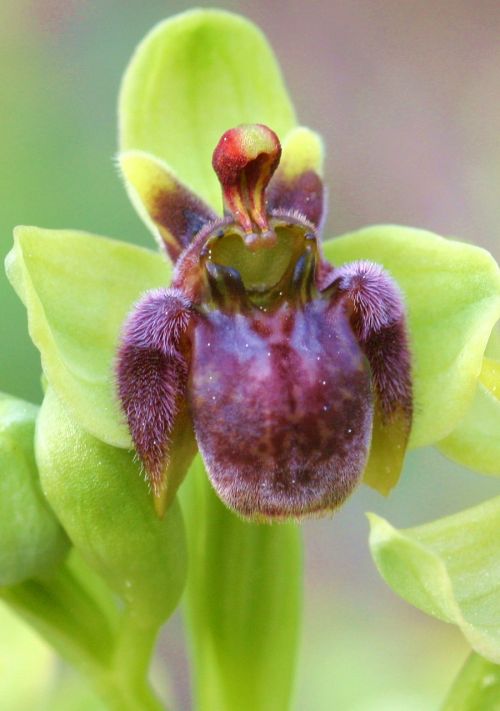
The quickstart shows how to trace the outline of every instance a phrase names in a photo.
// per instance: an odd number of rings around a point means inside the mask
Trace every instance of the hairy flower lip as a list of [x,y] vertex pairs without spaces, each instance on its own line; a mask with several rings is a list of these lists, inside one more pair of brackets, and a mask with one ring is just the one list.
[[369,369],[341,301],[320,299],[312,299],[298,309],[293,304],[281,302],[276,309],[259,310],[234,318],[222,309],[215,309],[199,319],[194,334],[188,397],[198,444],[219,497],[242,517],[252,519],[257,513],[261,520],[280,520],[293,516],[309,517],[335,508],[345,500],[359,482],[367,458],[373,412]]

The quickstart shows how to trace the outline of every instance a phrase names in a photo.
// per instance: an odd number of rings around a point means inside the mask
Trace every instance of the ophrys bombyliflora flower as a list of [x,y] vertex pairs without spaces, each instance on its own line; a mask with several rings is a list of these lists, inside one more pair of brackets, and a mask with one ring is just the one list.
[[306,161],[293,161],[293,152],[280,163],[281,146],[277,135],[265,125],[242,125],[224,133],[213,153],[213,166],[223,190],[224,216],[220,217],[153,158],[138,151],[122,155],[122,167],[158,229],[167,253],[176,264],[171,287],[147,293],[130,314],[123,332],[117,365],[119,395],[135,445],[162,510],[189,464],[197,443],[218,496],[231,508],[248,518],[273,519],[314,515],[333,510],[344,501],[361,478],[369,455],[372,433],[397,452],[389,466],[400,468],[410,430],[412,414],[411,370],[403,302],[397,286],[384,270],[374,262],[360,261],[336,269],[323,259],[319,238],[324,211],[324,190],[320,176]]

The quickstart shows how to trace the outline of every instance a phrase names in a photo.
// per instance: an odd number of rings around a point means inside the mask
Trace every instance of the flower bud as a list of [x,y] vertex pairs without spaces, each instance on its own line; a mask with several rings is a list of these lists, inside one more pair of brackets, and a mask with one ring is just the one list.
[[33,450],[35,420],[38,409],[33,405],[2,394],[0,401],[0,586],[9,586],[17,584],[29,578],[49,572],[63,560],[69,548],[69,541],[41,492]]
[[139,467],[131,453],[105,444],[88,433],[73,421],[53,391],[49,387],[37,421],[36,454],[43,489],[76,548],[88,563],[145,623],[162,623],[177,604],[185,582],[186,564],[184,529],[179,507],[174,503],[161,521],[155,514],[147,484],[139,477]]

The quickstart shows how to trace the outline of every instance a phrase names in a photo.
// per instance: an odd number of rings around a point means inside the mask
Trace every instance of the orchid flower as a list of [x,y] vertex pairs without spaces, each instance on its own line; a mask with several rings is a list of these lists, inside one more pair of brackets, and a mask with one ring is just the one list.
[[242,516],[261,519],[296,517],[327,512],[339,506],[353,490],[366,468],[372,433],[380,468],[385,451],[384,479],[392,483],[398,477],[410,429],[412,410],[410,362],[404,305],[398,287],[379,265],[364,260],[335,269],[323,257],[318,233],[324,218],[324,190],[320,176],[309,162],[317,154],[316,137],[302,128],[291,132],[280,167],[281,145],[277,135],[268,127],[254,123],[225,131],[213,153],[213,167],[221,183],[225,213],[222,217],[176,180],[167,167],[144,153],[130,152],[121,155],[123,170],[158,231],[166,252],[176,264],[171,287],[147,293],[131,312],[122,337],[117,368],[120,397],[133,440],[158,501],[165,502],[171,478],[178,485],[191,460],[185,453],[191,422],[212,483],[221,499]]

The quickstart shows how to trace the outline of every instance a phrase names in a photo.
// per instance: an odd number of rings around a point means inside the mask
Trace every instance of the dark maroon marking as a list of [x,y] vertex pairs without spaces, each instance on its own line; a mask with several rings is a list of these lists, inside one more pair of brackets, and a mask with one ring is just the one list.
[[154,194],[149,207],[151,217],[156,225],[167,230],[176,242],[171,243],[164,237],[165,247],[171,259],[175,262],[180,254],[200,231],[204,225],[217,219],[217,215],[201,200],[183,185],[177,184],[175,189],[168,191],[158,191]]
[[269,212],[297,212],[304,216],[306,220],[316,227],[320,227],[324,211],[324,187],[320,176],[315,172],[311,170],[302,173],[288,180],[279,169],[271,181],[266,193]]
[[263,170],[268,171],[270,177],[274,172],[280,160],[281,148],[280,148],[278,153],[270,165],[269,166],[270,161],[269,154],[265,153],[261,153],[254,159],[245,166],[245,176],[246,188],[250,196],[257,188],[262,175]]
[[281,322],[281,333],[285,338],[289,338],[293,332],[295,321],[293,311],[285,315]]
[[261,317],[256,316],[250,319],[250,328],[257,334],[265,338],[269,337],[271,335],[272,329],[270,325]]
[[248,308],[250,306],[241,276],[238,270],[208,260],[205,265],[211,292],[212,300],[217,307],[229,313]]

